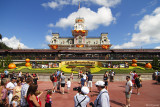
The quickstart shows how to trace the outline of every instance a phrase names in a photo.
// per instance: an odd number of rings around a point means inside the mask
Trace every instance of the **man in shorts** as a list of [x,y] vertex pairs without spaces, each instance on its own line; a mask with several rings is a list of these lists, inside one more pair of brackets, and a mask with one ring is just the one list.
[[125,92],[126,100],[126,105],[123,107],[129,107],[130,105],[130,99],[132,91],[132,82],[130,80],[130,76],[126,76],[126,80],[127,80],[125,88]]
[[65,83],[67,82],[65,80],[66,76],[65,78],[64,74],[63,72],[60,80],[61,84],[61,90],[62,92],[60,93],[64,94]]
[[88,86],[90,90],[91,93],[92,90],[92,82],[93,76],[89,70],[87,77],[88,82]]
[[137,76],[136,71],[131,72],[133,71],[131,71],[130,74],[132,76],[132,80],[131,78],[133,86],[136,87],[135,83],[135,79]]
[[57,74],[55,73],[53,77],[53,82],[52,80],[53,84],[53,91],[51,92],[55,93],[55,91],[57,84]]
[[55,93],[55,89],[57,85],[57,73],[56,72],[50,76],[50,80],[52,81],[53,85],[52,93]]

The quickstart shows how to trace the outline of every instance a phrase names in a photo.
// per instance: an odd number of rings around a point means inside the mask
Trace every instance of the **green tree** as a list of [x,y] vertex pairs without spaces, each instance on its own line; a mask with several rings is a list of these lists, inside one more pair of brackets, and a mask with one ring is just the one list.
[[13,49],[9,47],[5,44],[6,43],[1,42],[0,43],[0,49]]
[[10,63],[12,63],[11,57],[8,55],[4,58],[4,67],[7,68]]
[[2,35],[0,33],[0,49],[13,49],[9,47],[6,45],[6,44],[2,42]]
[[3,68],[3,60],[0,59],[0,68]]
[[159,69],[159,64],[158,57],[154,57],[152,63],[152,67],[155,69]]
[[0,40],[2,40],[2,35],[0,33]]

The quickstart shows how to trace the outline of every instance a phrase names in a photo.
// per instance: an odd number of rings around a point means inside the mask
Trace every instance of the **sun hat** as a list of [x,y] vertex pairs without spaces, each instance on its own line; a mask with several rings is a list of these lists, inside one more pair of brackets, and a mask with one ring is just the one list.
[[85,86],[84,85],[81,89],[81,92],[84,94],[88,94],[89,92],[89,88]]
[[98,81],[94,84],[97,86],[105,86],[105,83],[102,81]]

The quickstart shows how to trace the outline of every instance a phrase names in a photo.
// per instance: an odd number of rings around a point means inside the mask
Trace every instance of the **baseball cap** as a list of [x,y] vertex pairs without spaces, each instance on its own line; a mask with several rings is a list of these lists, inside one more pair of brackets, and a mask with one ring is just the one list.
[[81,89],[81,92],[84,94],[88,94],[89,92],[89,88],[85,86],[84,85]]
[[105,86],[105,83],[102,81],[98,81],[94,84],[97,86]]
[[16,77],[12,77],[11,80],[14,79],[18,79]]

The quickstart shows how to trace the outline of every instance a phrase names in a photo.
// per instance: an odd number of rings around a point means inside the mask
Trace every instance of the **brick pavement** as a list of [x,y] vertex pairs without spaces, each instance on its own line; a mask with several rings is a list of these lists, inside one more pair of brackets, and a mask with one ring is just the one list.
[[[137,90],[133,89],[133,92],[131,96],[131,107],[160,107],[160,85],[155,84],[155,81],[149,80],[145,80],[147,81],[143,81],[143,86],[140,91],[141,91],[141,93],[140,95],[136,95],[136,91]],[[124,92],[125,88],[125,81],[123,82],[111,82],[109,83],[109,87],[110,103],[112,107],[122,107],[123,104],[125,104],[125,96]],[[66,93],[63,95],[57,92],[52,94],[52,100],[53,102],[52,107],[74,107],[74,101],[73,99],[74,95],[78,92],[74,91],[73,92],[73,87],[79,86],[78,82],[73,82],[71,88],[71,93],[68,94]],[[40,98],[41,98],[42,103],[42,107],[44,107],[45,103],[45,99],[46,91],[44,90],[49,89],[51,89],[53,85],[52,84],[51,82],[47,81],[39,81],[38,84],[39,85],[38,88],[39,90],[44,91],[44,92]],[[97,93],[97,90],[95,86],[93,88],[93,92],[89,93],[90,94],[88,95],[93,103],[96,98],[96,96],[92,97],[89,95]],[[67,88],[64,89],[67,90]]]

